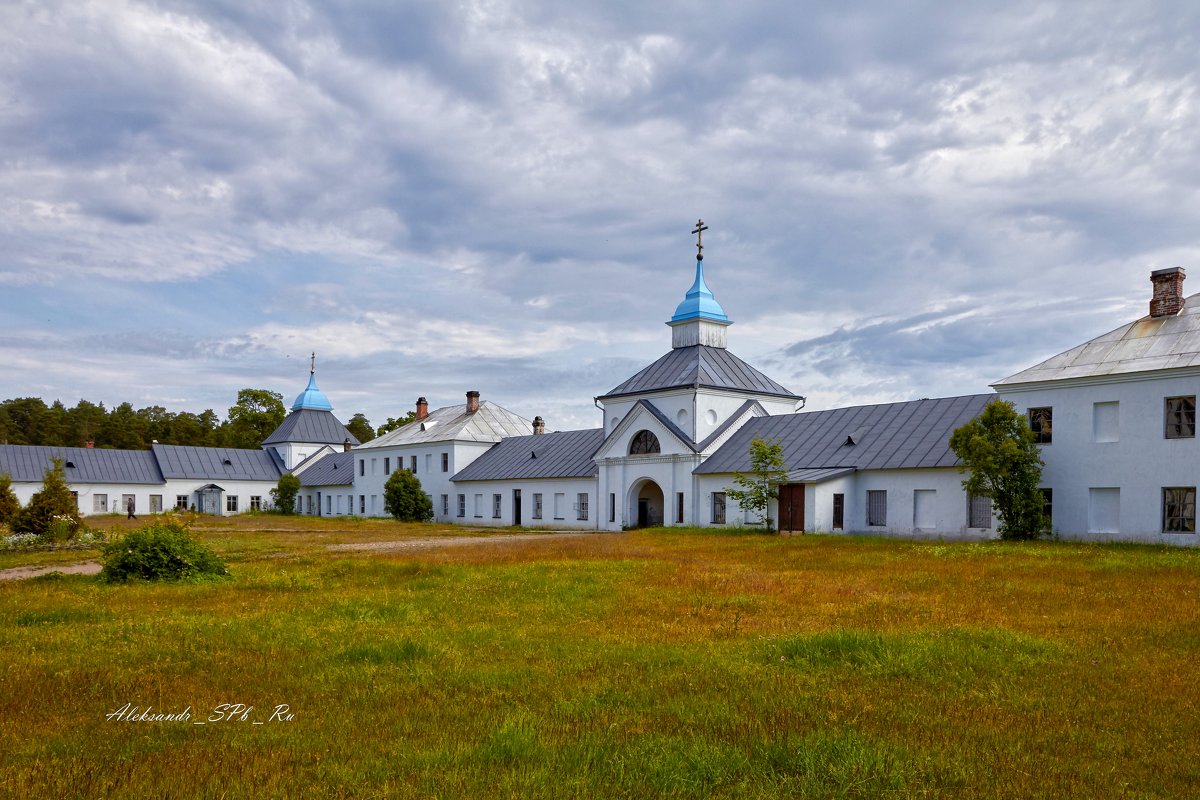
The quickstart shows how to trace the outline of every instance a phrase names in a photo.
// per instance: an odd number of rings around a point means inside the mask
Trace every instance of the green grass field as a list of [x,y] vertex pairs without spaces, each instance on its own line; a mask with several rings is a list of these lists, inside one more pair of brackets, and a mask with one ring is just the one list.
[[[428,526],[263,517],[209,522],[197,532],[229,561],[232,580],[201,584],[108,586],[84,575],[0,582],[3,669],[0,688],[0,795],[31,798],[104,797],[1195,797],[1200,791],[1200,551],[1122,545],[917,543],[820,536],[788,538],[660,530],[556,540],[410,551],[328,552],[326,545],[480,533]],[[167,714],[191,708],[190,721],[137,722],[105,719],[126,704]],[[203,722],[234,702],[255,707],[244,719]],[[285,703],[291,720],[269,719]]]

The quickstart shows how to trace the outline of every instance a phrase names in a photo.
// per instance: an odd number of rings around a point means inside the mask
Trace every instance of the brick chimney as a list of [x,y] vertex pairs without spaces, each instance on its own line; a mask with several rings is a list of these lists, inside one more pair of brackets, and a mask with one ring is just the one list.
[[467,406],[467,413],[474,413],[478,411],[480,406],[480,393],[475,390],[466,392]]
[[428,417],[428,403],[426,397],[419,397],[416,402],[416,420],[421,420]]
[[533,423],[533,433],[536,435],[541,435],[545,433],[545,424],[543,418],[539,416],[535,416]]
[[94,440],[89,440],[85,441],[84,445],[86,449],[94,449]]
[[1181,266],[1153,271],[1150,276],[1153,286],[1153,294],[1149,305],[1151,317],[1156,318],[1178,314],[1184,307],[1183,283],[1187,272]]
[[346,438],[343,444],[344,452],[350,452],[352,449],[352,443],[350,439]]

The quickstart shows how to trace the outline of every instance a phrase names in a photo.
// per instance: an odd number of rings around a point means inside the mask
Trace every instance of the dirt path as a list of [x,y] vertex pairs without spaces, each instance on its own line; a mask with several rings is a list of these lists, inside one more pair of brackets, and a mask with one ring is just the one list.
[[67,564],[60,564],[37,566],[27,566],[0,570],[0,580],[15,580],[32,578],[55,572],[66,574],[76,574],[91,575],[98,574],[101,570],[101,564],[96,561],[86,561]]
[[[460,536],[330,545],[326,548],[330,551],[383,551],[462,546],[477,544],[499,544],[516,542],[551,541],[581,537],[596,536],[597,532],[548,532],[550,533],[479,536]],[[100,573],[101,565],[98,561],[85,561],[67,564],[28,566],[0,570],[0,580],[13,580],[28,579],[55,572],[70,574],[94,575]]]

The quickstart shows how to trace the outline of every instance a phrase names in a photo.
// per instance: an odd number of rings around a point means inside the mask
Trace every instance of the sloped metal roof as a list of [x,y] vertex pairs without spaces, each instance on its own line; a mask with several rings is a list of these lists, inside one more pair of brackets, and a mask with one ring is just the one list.
[[603,429],[587,429],[507,438],[498,443],[452,478],[453,482],[517,479],[589,478],[597,475],[597,467],[593,458],[604,438]]
[[[979,415],[995,395],[985,394],[845,408],[756,418],[749,421],[696,470],[696,475],[750,471],[749,443],[756,436],[780,442],[784,451],[785,468],[790,471],[841,468],[855,468],[860,470],[953,467],[959,463],[948,444],[949,436],[959,426]],[[854,444],[846,443],[853,434]]]
[[199,447],[155,444],[152,449],[164,478],[220,480],[247,480],[276,481],[284,471],[284,465],[275,451]]
[[154,454],[145,450],[122,450],[14,445],[0,445],[0,474],[8,473],[14,482],[41,482],[47,469],[51,468],[53,458],[62,459],[68,483],[160,484],[165,482]]
[[264,445],[292,442],[342,445],[348,437],[353,446],[361,443],[330,411],[303,408],[291,412],[274,432],[263,441]]
[[673,349],[600,398],[605,399],[621,396],[676,388],[695,387],[725,389],[798,399],[794,394],[726,349],[699,345]]
[[531,434],[533,422],[489,401],[483,401],[476,412],[468,414],[466,404],[439,408],[432,412],[424,419],[411,422],[363,445],[363,449],[420,443],[449,441],[496,442],[504,438]]
[[1158,318],[1144,317],[1062,353],[991,385],[998,388],[1028,383],[1131,373],[1180,367],[1200,366],[1200,293],[1186,298],[1184,307],[1178,314]]
[[347,486],[353,484],[354,466],[354,457],[352,452],[341,452],[326,455],[299,475],[303,486]]

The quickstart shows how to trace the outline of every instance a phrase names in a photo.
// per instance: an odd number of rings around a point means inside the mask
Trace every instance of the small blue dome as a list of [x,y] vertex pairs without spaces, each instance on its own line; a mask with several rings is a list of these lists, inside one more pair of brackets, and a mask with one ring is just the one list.
[[305,410],[315,410],[332,411],[332,406],[327,398],[315,384],[315,373],[310,373],[310,379],[306,388],[296,399],[292,407],[292,411]]
[[683,301],[678,305],[670,323],[675,323],[695,319],[708,319],[723,322],[729,321],[723,309],[705,283],[703,275],[703,260],[698,259],[696,263],[696,275],[693,285],[688,291]]

